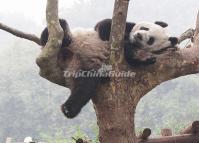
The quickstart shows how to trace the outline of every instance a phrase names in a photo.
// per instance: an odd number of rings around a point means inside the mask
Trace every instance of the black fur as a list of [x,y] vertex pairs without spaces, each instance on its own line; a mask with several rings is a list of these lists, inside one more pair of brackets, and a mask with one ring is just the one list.
[[[64,32],[64,37],[62,41],[62,43],[58,57],[59,56],[62,55],[60,56],[64,59],[62,60],[66,60],[67,58],[67,57],[71,56],[71,52],[67,49],[63,47],[65,47],[69,46],[71,44],[72,40],[70,33],[70,31],[68,23],[67,24],[66,20],[62,19],[59,19],[60,26],[61,26]],[[42,47],[43,46],[45,46],[48,40],[49,32],[48,34],[48,29],[47,27],[42,31],[40,39]]]
[[142,54],[141,53],[140,46],[142,46],[138,43],[130,43],[129,41],[125,41],[124,46],[124,53],[126,62],[131,66],[136,67],[144,65],[148,65],[153,64],[156,62],[156,57],[155,57],[149,52],[143,51],[144,55]]
[[168,27],[168,24],[164,22],[160,21],[157,21],[154,23],[164,28]]
[[80,112],[84,105],[86,105],[93,96],[95,96],[97,85],[99,84],[100,80],[100,78],[96,77],[79,77],[74,79],[74,86],[72,90],[71,89],[71,94],[67,101],[61,106],[62,111],[67,118],[73,118],[78,115],[79,111]]
[[[129,39],[130,33],[135,25],[135,23],[131,23],[127,22],[126,25],[125,35],[124,40],[124,56],[128,64],[135,67],[144,65],[148,65],[153,64],[156,62],[156,57],[152,54],[159,54],[157,53],[149,52],[145,50],[142,49],[141,45],[137,42],[135,41],[133,44]],[[110,36],[111,26],[112,20],[110,19],[106,19],[97,23],[96,27],[95,25],[95,30],[98,32],[100,39],[104,41],[108,41]],[[175,37],[170,37],[169,40],[171,42],[171,46],[175,47],[178,42],[178,39]],[[154,23],[164,28],[168,26],[168,24],[164,22],[158,21]],[[149,46],[150,45],[154,44],[155,40],[155,38],[153,37],[151,37],[148,42]],[[141,27],[141,31],[142,30],[148,31],[149,29],[145,27]],[[161,52],[166,50],[170,47],[167,47],[162,50],[156,52]],[[140,34],[141,35],[137,35],[140,40],[142,40],[142,35]]]
[[[78,77],[80,78],[75,78],[71,81],[72,83],[71,90],[71,94],[70,96],[67,100],[61,107],[61,109],[64,114],[67,118],[72,118],[76,117],[83,107],[83,106],[87,104],[91,98],[95,95],[96,91],[96,89],[101,79],[96,77]],[[70,31],[69,26],[65,20],[64,19],[60,19],[59,21],[62,28],[64,32],[64,36],[60,50],[58,54],[58,59],[63,59],[60,61],[64,62],[64,60],[68,59],[73,55],[68,47],[71,44],[72,40]],[[45,46],[48,40],[48,37],[49,35],[47,27],[43,30],[43,31],[41,35],[41,43],[44,47]],[[81,70],[84,70],[82,69],[84,68],[80,67]],[[63,67],[64,71],[66,67]],[[81,59],[78,60],[82,61]]]
[[[60,25],[62,28],[64,32],[64,37],[62,43],[62,47],[68,47],[66,46],[70,45],[71,41],[71,37],[69,33],[70,33],[70,31],[68,23],[67,24],[66,20],[62,19],[59,19]],[[48,40],[48,37],[49,35],[47,27],[42,31],[40,39],[41,41],[41,45],[44,46],[45,46]]]
[[178,44],[178,38],[176,37],[170,37],[169,40],[171,43],[171,44],[173,47],[177,45],[175,44]]
[[[95,31],[97,31],[101,40],[105,41],[109,41],[111,29],[112,20],[110,19],[107,19],[103,20],[97,23],[95,27]],[[135,25],[135,23],[133,23],[127,22],[126,25],[125,33],[124,37],[125,35],[124,39],[129,39],[129,35],[132,29]]]

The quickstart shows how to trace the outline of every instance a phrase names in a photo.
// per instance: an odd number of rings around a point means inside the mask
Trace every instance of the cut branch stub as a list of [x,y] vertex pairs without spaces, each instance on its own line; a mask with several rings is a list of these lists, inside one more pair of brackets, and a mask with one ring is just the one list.
[[195,121],[191,124],[193,125],[190,125],[180,132],[180,134],[183,134],[181,135],[186,134],[195,134],[199,133],[199,121]]
[[147,128],[145,129],[144,129],[142,133],[139,135],[138,134],[138,139],[141,140],[147,140],[148,138],[151,134],[151,129]]

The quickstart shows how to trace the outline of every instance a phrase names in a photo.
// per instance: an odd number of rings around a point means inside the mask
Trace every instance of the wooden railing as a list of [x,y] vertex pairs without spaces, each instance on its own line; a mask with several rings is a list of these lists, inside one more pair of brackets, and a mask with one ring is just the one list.
[[151,133],[151,130],[149,129],[145,129],[142,134],[138,136],[139,143],[199,143],[199,121],[195,121],[190,125],[188,127],[181,131],[179,135],[176,135],[172,136],[172,130],[168,129],[164,129],[161,131],[162,137],[155,138],[151,138],[151,140],[149,137]]
[[[151,132],[152,132],[151,129],[147,128],[143,130],[143,132],[138,135],[138,143],[199,143],[199,121],[194,121],[193,123],[184,129],[178,134],[180,135],[172,135],[172,130],[170,129],[162,129],[161,132],[161,137],[154,138],[150,138]],[[90,143],[90,141],[85,141],[82,139],[76,139],[72,138],[77,141],[75,142],[78,143]],[[7,138],[6,141],[6,143],[24,143],[22,142],[12,142],[12,140],[11,138]],[[33,143],[35,143],[34,141]]]

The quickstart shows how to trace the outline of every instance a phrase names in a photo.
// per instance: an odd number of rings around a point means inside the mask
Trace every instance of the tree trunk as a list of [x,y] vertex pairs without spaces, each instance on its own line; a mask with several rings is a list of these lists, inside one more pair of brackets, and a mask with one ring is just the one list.
[[98,109],[96,109],[98,116],[98,124],[100,128],[99,133],[99,139],[100,143],[136,143],[136,136],[134,128],[134,111],[132,111],[136,109],[131,110],[127,110],[127,107],[123,106],[121,108],[118,104],[118,107],[114,106],[117,108],[113,109],[104,107],[95,107]]
[[[119,71],[130,71],[136,73],[135,77],[131,78],[113,78],[114,82],[111,81],[107,83],[100,85],[97,95],[93,100],[94,105],[97,117],[97,121],[99,128],[99,139],[101,143],[137,143],[137,139],[135,133],[134,121],[135,111],[137,105],[141,98],[155,87],[166,81],[177,78],[181,76],[195,73],[199,72],[199,49],[196,47],[199,46],[195,44],[192,48],[180,50],[176,52],[170,52],[166,53],[158,58],[156,64],[149,66],[137,68],[129,68],[127,64],[123,63],[119,63]],[[195,41],[198,41],[198,31],[195,35]],[[198,19],[197,28],[199,27],[199,21]],[[199,14],[198,17],[199,20]]]
[[[95,110],[96,112],[99,129],[99,139],[101,143],[136,143],[136,136],[134,128],[134,124],[135,108],[137,104],[137,100],[132,101],[134,102],[129,102],[128,96],[132,94],[132,90],[128,86],[124,86],[130,84],[128,80],[125,81],[121,81],[119,84],[119,88],[117,90],[118,95],[114,95],[111,85],[107,83],[107,85],[103,86],[99,91],[98,96],[94,99],[93,99]],[[131,105],[134,104],[134,106]],[[98,99],[96,98],[99,97]]]

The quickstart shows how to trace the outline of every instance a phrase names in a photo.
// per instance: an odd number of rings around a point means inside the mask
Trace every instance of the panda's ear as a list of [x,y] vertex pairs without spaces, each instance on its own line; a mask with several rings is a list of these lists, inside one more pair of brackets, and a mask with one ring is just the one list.
[[165,28],[169,25],[166,23],[161,21],[157,21],[154,23],[164,28]]

